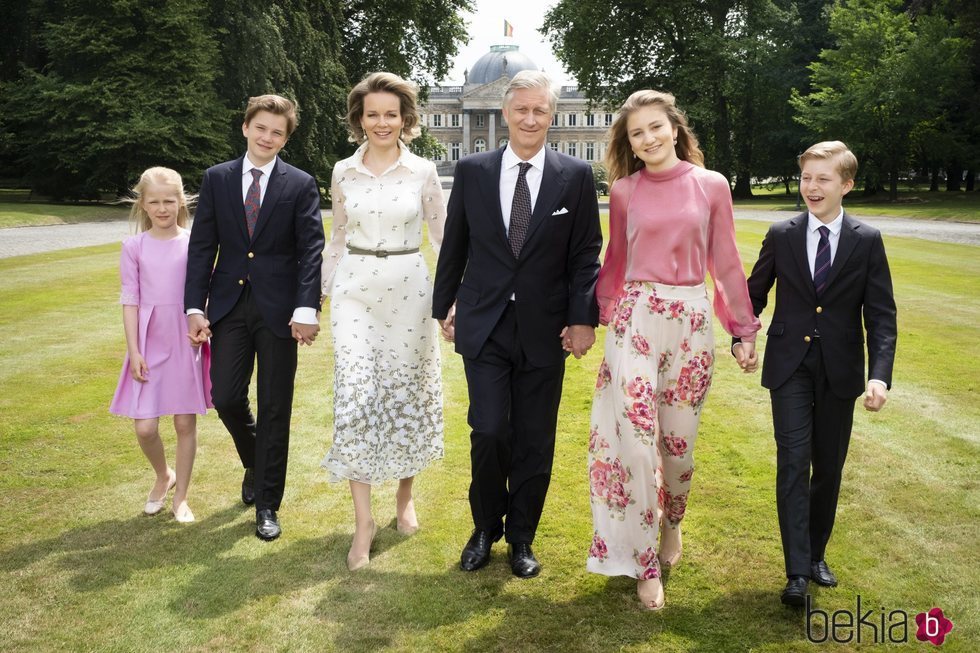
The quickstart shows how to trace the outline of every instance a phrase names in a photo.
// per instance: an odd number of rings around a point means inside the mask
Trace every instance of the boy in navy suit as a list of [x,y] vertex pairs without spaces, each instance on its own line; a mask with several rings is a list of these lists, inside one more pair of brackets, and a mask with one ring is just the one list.
[[[231,434],[245,471],[241,496],[245,505],[256,504],[256,537],[271,541],[282,533],[277,514],[284,491],[291,412],[298,343],[311,345],[318,332],[320,273],[324,240],[318,190],[314,178],[277,157],[298,123],[294,102],[273,94],[249,99],[242,129],[248,152],[241,158],[213,166],[204,173],[190,239],[184,301],[191,340],[202,341],[212,335],[212,401],[222,421]],[[258,419],[253,416],[248,399],[248,389],[256,359],[258,363],[257,389]]]
[[[823,558],[833,528],[842,472],[850,437],[855,399],[864,392],[864,407],[877,412],[884,405],[891,382],[896,342],[896,311],[889,268],[880,232],[848,215],[842,208],[842,199],[853,187],[858,164],[855,155],[840,141],[816,143],[800,156],[800,190],[809,210],[789,220],[771,225],[748,283],[755,314],[759,315],[767,304],[769,291],[776,283],[776,304],[768,334],[761,384],[770,390],[777,454],[777,506],[787,579],[780,600],[791,607],[804,605],[810,579],[823,586],[834,587],[838,581]],[[754,371],[757,365],[756,353],[745,351],[736,338],[732,351],[745,371]],[[864,340],[867,335],[868,380],[865,384]]]

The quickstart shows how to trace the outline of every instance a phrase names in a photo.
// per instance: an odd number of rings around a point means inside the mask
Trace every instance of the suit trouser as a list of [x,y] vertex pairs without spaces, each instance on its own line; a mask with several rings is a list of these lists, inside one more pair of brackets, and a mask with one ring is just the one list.
[[[219,416],[232,437],[244,468],[254,468],[255,506],[257,510],[268,509],[278,510],[283,496],[287,465],[289,432],[295,375],[297,364],[297,342],[291,338],[279,338],[265,325],[250,286],[246,285],[241,297],[229,314],[212,326],[211,361],[212,399]],[[248,390],[256,358],[258,363],[257,387],[258,421],[251,413]]]
[[[543,508],[552,470],[558,409],[560,401],[564,371],[564,361],[549,367],[532,367],[521,349],[515,310],[511,301],[476,359],[464,359],[470,404],[468,422],[471,428],[471,463],[472,475],[469,498],[475,527],[498,535],[506,528],[506,540],[510,543],[532,543]],[[555,347],[559,343],[555,333]]]
[[777,508],[787,576],[810,576],[810,562],[822,560],[834,525],[840,485],[851,432],[855,398],[841,398],[833,393],[826,372],[818,338],[814,338],[800,366],[783,385],[770,391],[777,453],[777,469],[776,482]]

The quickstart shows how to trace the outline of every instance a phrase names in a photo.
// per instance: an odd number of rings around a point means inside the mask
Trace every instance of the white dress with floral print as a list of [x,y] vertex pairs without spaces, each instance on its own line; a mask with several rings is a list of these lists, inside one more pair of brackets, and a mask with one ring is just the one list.
[[425,222],[431,243],[437,251],[441,242],[446,213],[440,183],[433,163],[415,156],[400,144],[402,154],[396,163],[377,177],[363,166],[364,144],[352,156],[335,164],[332,180],[333,220],[331,241],[325,252],[322,277],[324,295],[330,295],[330,318],[334,347],[334,442],[322,463],[333,481],[345,479],[371,483],[414,476],[433,460],[443,456],[443,425],[441,371],[436,324],[431,317],[431,283],[429,270],[421,253],[380,256],[352,253],[348,247],[364,250],[394,252],[419,248]]

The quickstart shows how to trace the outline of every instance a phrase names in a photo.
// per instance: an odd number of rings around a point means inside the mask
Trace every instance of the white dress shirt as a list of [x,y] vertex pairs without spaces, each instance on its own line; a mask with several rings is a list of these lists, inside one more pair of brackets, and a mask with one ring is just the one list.
[[828,238],[830,246],[830,260],[832,265],[836,254],[843,222],[844,211],[842,208],[837,218],[830,223],[825,224],[810,212],[808,215],[808,224],[806,245],[808,262],[811,276],[812,279],[815,269],[815,262],[816,254],[820,238],[819,227],[823,226],[827,226],[830,232]]
[[[500,183],[499,188],[500,204],[505,230],[509,233],[510,218],[516,184],[518,179],[520,170],[519,165],[523,160],[516,154],[508,143],[504,151],[501,166]],[[532,165],[527,171],[525,176],[530,194],[532,213],[534,209],[542,181],[545,162],[545,145],[536,154],[526,161]]]
[[259,181],[260,187],[260,204],[264,199],[271,174],[279,158],[275,156],[270,162],[262,166],[255,166],[247,155],[244,157],[242,179],[242,192],[243,204],[247,196],[248,190],[253,181],[253,176],[250,171],[256,168],[262,171]]

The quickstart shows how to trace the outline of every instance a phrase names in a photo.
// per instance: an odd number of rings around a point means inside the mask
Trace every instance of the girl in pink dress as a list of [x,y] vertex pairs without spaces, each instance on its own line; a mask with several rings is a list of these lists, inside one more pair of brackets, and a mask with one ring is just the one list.
[[626,101],[613,125],[606,159],[611,183],[609,243],[597,284],[600,320],[608,329],[593,402],[589,451],[590,497],[595,531],[587,562],[589,572],[636,577],[638,595],[644,607],[655,611],[665,605],[660,566],[678,564],[681,553],[680,523],[684,515],[694,469],[693,452],[701,410],[711,382],[715,345],[712,329],[712,304],[706,295],[705,276],[710,273],[714,283],[714,311],[726,331],[742,338],[748,360],[760,322],[754,315],[735,239],[732,200],[727,180],[720,174],[703,168],[703,155],[672,95],[648,90],[636,92]]
[[[188,339],[183,297],[188,247],[188,203],[179,174],[167,168],[155,167],[146,170],[133,190],[134,198],[130,214],[140,233],[123,241],[120,269],[122,288],[120,299],[128,351],[110,408],[112,414],[133,418],[138,442],[156,474],[156,481],[147,498],[143,512],[153,516],[161,511],[169,491],[175,487],[171,511],[178,522],[194,522],[194,517],[186,500],[196,449],[196,415],[203,414],[211,407],[209,380],[209,352],[207,343],[193,343]],[[172,414],[177,437],[176,470],[169,468],[159,430],[159,417]]]

